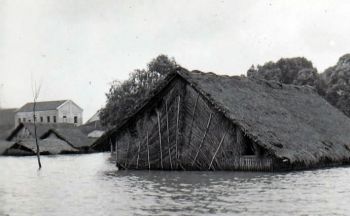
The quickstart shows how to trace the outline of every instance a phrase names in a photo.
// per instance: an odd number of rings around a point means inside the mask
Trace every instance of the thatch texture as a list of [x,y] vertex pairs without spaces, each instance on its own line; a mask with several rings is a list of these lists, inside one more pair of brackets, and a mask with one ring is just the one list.
[[[330,163],[350,163],[350,119],[323,99],[310,87],[302,87],[258,80],[252,80],[242,77],[219,76],[212,73],[203,73],[198,71],[188,72],[182,68],[167,77],[136,110],[117,127],[111,130],[94,143],[93,147],[100,150],[108,150],[111,143],[114,147],[118,166],[123,168],[180,169],[242,169],[242,164],[255,164],[261,170],[269,166],[277,167],[281,161],[294,166],[305,168]],[[273,161],[279,161],[272,166]]]
[[272,151],[278,157],[283,158],[287,158],[292,162],[304,162],[308,164],[316,163],[321,160],[325,159],[337,161],[349,160],[350,156],[350,119],[323,99],[311,87],[303,87],[291,85],[283,85],[279,83],[255,80],[250,80],[246,78],[236,77],[220,76],[213,74],[207,74],[199,72],[181,72],[180,75],[190,83],[196,90],[200,92],[221,112],[234,123],[240,126],[245,132],[250,137],[261,146]]
[[67,142],[73,146],[77,148],[90,147],[90,146],[95,140],[90,139],[82,132],[81,132],[80,128],[74,127],[70,128],[58,127],[60,128],[50,129],[40,136],[41,139],[44,139],[51,135],[52,133],[56,135],[58,138],[63,140]]
[[5,151],[13,145],[14,145],[14,142],[4,141],[5,140],[0,140],[0,155],[4,154]]
[[[37,137],[41,139],[41,140],[49,138],[52,133],[54,133],[56,137],[55,139],[59,139],[71,145],[71,147],[80,149],[83,153],[89,151],[90,146],[96,139],[89,139],[81,130],[81,129],[71,124],[60,123],[58,124],[43,124],[37,123]],[[35,138],[34,133],[34,123],[22,123],[17,126],[7,138],[8,141],[17,141],[19,142],[23,140],[30,140]],[[41,147],[39,143],[40,149]]]
[[[61,128],[68,129],[72,129],[76,128],[76,126],[72,124],[65,123],[61,123],[57,124],[57,123],[48,124],[36,123],[37,129],[37,136],[40,137],[45,133],[51,129],[57,129]],[[10,134],[7,138],[7,140],[11,140],[24,128],[29,132],[29,136],[32,138],[36,137],[35,136],[35,128],[33,123],[20,123]]]
[[101,124],[100,120],[95,120],[97,121],[92,121],[85,123],[85,124],[78,127],[81,131],[82,132],[90,138],[98,138],[102,136],[107,129],[108,128],[103,127]]
[[[58,139],[57,139],[47,138],[49,139],[39,140],[40,152],[40,154],[47,155],[62,154],[66,154],[79,153],[78,149],[75,148],[71,146],[66,142],[62,140]],[[36,144],[34,139],[29,139],[25,140],[22,140],[18,142],[17,142],[5,151],[5,155],[35,155],[36,153]]]

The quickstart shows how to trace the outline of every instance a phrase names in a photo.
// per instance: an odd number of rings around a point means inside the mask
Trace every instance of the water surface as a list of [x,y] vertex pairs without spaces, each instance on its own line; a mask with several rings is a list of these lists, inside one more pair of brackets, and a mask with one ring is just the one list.
[[57,156],[42,156],[43,167],[41,171],[37,171],[36,157],[0,157],[0,215],[67,215],[165,215],[347,215],[350,211],[350,168],[346,167],[286,173],[203,172],[118,171],[113,164],[108,161],[109,153],[100,154]]

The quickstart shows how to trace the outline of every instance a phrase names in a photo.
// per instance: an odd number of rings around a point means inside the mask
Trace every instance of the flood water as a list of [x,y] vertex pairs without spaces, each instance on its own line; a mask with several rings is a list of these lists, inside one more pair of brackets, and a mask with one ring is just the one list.
[[345,215],[350,214],[350,167],[345,167],[286,173],[254,173],[232,172],[186,172],[134,171],[116,171],[115,166],[108,161],[109,153],[100,154],[57,156],[42,156],[43,167],[41,171],[37,171],[36,157],[0,157],[0,215],[88,215],[232,215]]

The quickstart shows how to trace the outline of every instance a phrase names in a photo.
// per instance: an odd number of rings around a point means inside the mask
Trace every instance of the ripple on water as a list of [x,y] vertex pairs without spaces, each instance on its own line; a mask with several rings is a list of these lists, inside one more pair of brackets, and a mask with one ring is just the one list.
[[141,171],[117,171],[114,165],[108,161],[109,154],[90,154],[49,157],[42,157],[43,169],[38,171],[35,157],[0,157],[0,215],[131,215],[200,215],[207,214],[230,215],[346,215],[350,210],[350,188],[348,181],[350,174],[350,168],[346,167],[287,173],[255,173],[233,172],[181,172]]

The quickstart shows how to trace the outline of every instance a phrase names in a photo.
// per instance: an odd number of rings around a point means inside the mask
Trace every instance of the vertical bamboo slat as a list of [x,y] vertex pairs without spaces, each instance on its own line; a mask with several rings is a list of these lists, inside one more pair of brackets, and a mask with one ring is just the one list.
[[167,101],[165,101],[166,118],[167,136],[168,152],[169,156],[170,167],[171,171],[173,169],[172,162],[171,152],[170,141],[170,137],[169,122],[169,117],[168,110]]
[[189,142],[188,146],[190,146],[191,145],[192,133],[194,121],[195,113],[197,106],[199,98],[199,94],[197,92],[197,96],[194,107],[192,114],[192,118],[189,131],[189,136],[188,140],[189,138],[188,144]]
[[124,166],[126,170],[128,161],[129,154],[130,142],[130,138],[128,135],[128,142],[127,140],[128,145],[127,143],[127,148],[125,160]]
[[209,166],[209,170],[210,170],[214,160],[223,142],[226,136],[226,133],[225,133],[222,138],[217,149],[214,154]]
[[141,141],[139,141],[138,146],[137,160],[136,164],[136,168],[138,168],[140,155]]
[[192,162],[191,166],[193,167],[194,164],[199,154],[201,148],[207,135],[207,133],[209,129],[212,117],[212,113],[211,112],[207,123],[207,124],[204,134],[199,146],[195,156]]
[[111,139],[109,139],[110,145],[110,152],[112,156],[113,153],[113,145]]
[[147,130],[146,140],[147,146],[147,153],[148,167],[149,171],[151,168],[150,163],[150,159],[149,144],[149,134]]
[[178,96],[177,112],[176,127],[176,137],[175,141],[176,157],[176,164],[178,164],[179,155],[178,154],[178,144],[179,128],[179,120],[180,110],[180,106],[181,96]]
[[160,116],[159,111],[157,111],[158,127],[159,143],[160,159],[160,165],[162,170],[163,168],[163,162],[162,147],[162,142],[161,129],[160,120]]
[[115,150],[115,151],[116,157],[115,155],[116,165],[118,164],[118,140],[116,139],[115,147],[116,145]]

